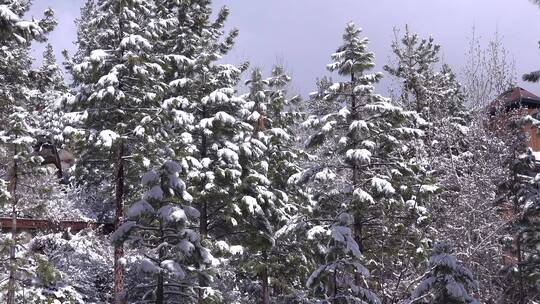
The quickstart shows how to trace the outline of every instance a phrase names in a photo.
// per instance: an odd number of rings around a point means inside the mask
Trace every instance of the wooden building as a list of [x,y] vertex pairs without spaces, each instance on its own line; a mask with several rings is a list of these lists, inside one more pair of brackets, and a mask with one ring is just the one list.
[[[503,130],[510,120],[523,117],[527,115],[532,115],[540,110],[540,97],[520,87],[516,87],[505,92],[498,96],[488,107],[489,114],[492,118],[490,122],[494,129],[498,129]],[[523,126],[523,129],[527,136],[528,145],[534,152],[540,152],[540,136],[536,128],[530,125]]]

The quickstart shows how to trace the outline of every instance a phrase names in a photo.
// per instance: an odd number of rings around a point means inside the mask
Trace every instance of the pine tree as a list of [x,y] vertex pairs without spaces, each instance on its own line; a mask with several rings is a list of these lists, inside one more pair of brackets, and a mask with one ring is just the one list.
[[[313,225],[307,233],[322,235],[333,227],[332,222],[341,223],[340,214],[350,214],[352,230],[350,243],[358,246],[359,252],[381,263],[373,273],[378,276],[373,278],[383,290],[388,281],[384,260],[397,258],[390,248],[408,246],[405,240],[419,238],[419,228],[426,219],[424,200],[434,187],[418,178],[423,169],[419,166],[412,149],[412,140],[424,134],[415,126],[422,122],[416,114],[391,104],[388,99],[374,93],[374,84],[383,76],[379,73],[373,74],[366,73],[374,66],[372,53],[367,50],[367,38],[359,38],[360,30],[348,23],[343,37],[344,43],[332,56],[333,62],[327,66],[330,71],[336,71],[349,79],[331,85],[326,92],[325,98],[339,104],[345,105],[341,110],[318,116],[312,116],[303,124],[318,130],[308,140],[308,147],[317,147],[317,160],[310,168],[294,177],[297,182],[312,181],[310,188],[315,201]],[[351,297],[351,303],[361,287],[363,272],[347,269],[353,272],[354,282],[351,286],[338,286],[335,290],[339,295],[327,289],[327,297]],[[390,251],[378,250],[385,247]]]
[[136,301],[153,301],[157,303],[169,303],[180,296],[187,303],[196,303],[199,288],[199,276],[210,276],[205,271],[203,265],[211,265],[214,259],[208,250],[201,245],[198,231],[192,228],[200,215],[197,209],[191,206],[192,197],[186,190],[185,184],[177,177],[181,167],[173,161],[168,161],[157,171],[150,171],[143,175],[141,184],[148,189],[142,199],[132,204],[126,213],[127,220],[116,231],[111,237],[115,241],[126,241],[134,247],[144,252],[144,256],[135,256],[138,286],[128,293],[127,298]]
[[428,110],[435,106],[432,101],[434,92],[429,89],[435,84],[434,69],[433,64],[439,61],[439,57],[440,45],[435,44],[433,38],[419,40],[418,35],[410,32],[408,26],[406,26],[405,33],[400,41],[396,36],[396,41],[393,42],[392,49],[396,57],[397,62],[395,68],[387,65],[384,68],[389,74],[395,77],[400,78],[403,82],[399,99],[400,103],[407,109],[415,109],[418,113],[422,113]]
[[477,284],[473,277],[472,273],[458,261],[452,253],[451,246],[445,242],[439,242],[434,245],[433,252],[428,265],[429,269],[421,281],[412,293],[410,303],[454,304],[465,303],[479,303],[476,299],[469,295],[470,291],[478,288]]
[[509,142],[511,151],[506,164],[509,170],[505,180],[498,185],[498,196],[495,202],[496,206],[504,213],[506,222],[506,235],[501,236],[505,251],[503,272],[504,276],[501,298],[508,302],[523,303],[538,300],[538,285],[540,278],[537,274],[539,270],[538,266],[540,253],[538,246],[540,239],[538,231],[538,196],[537,173],[535,169],[535,154],[526,144],[526,137],[522,129],[523,124],[531,124],[536,127],[540,122],[531,116],[523,118],[513,118],[507,127],[507,132],[513,135],[513,140]]
[[323,293],[327,302],[335,304],[340,303],[362,303],[377,304],[381,302],[377,295],[368,289],[359,286],[357,282],[360,277],[365,278],[369,277],[369,272],[361,262],[363,258],[357,243],[353,237],[351,226],[352,222],[351,216],[346,213],[342,213],[330,229],[331,233],[331,238],[326,249],[326,263],[315,270],[309,278],[307,282],[307,286]]
[[57,174],[62,183],[67,183],[68,179],[66,175],[72,155],[68,151],[61,149],[63,145],[63,134],[64,129],[63,118],[63,113],[60,108],[60,104],[62,97],[66,94],[68,90],[63,73],[57,64],[52,45],[48,43],[43,54],[43,61],[41,67],[37,70],[31,72],[35,81],[32,92],[30,90],[30,98],[33,113],[39,116],[38,126],[34,126],[41,131],[37,134],[37,142],[36,149],[40,155],[44,157],[44,164],[54,164],[57,169]]
[[26,21],[21,18],[29,9],[30,3],[10,0],[0,1],[0,43],[2,47],[0,51],[0,141],[1,145],[0,149],[4,171],[2,176],[6,176],[7,180],[1,182],[2,186],[7,184],[7,189],[3,190],[3,197],[11,200],[11,208],[12,226],[8,264],[7,269],[8,276],[1,281],[7,280],[7,295],[4,299],[7,304],[16,304],[20,280],[24,275],[22,264],[26,261],[17,259],[19,247],[17,237],[17,221],[20,205],[26,198],[25,193],[28,189],[23,190],[25,184],[32,175],[37,173],[36,166],[40,163],[41,158],[33,154],[33,147],[35,131],[31,126],[36,118],[31,115],[28,100],[28,91],[32,81],[29,76],[30,66],[30,60],[28,56],[28,50],[32,41],[45,41],[47,33],[53,29],[56,23],[54,19],[52,10],[46,10],[44,18],[40,20]]
[[97,0],[86,0],[80,11],[80,16],[75,21],[77,28],[77,41],[76,39],[77,51],[72,60],[76,63],[79,63],[83,61],[85,57],[90,56],[91,52],[98,41],[98,29],[95,25],[97,14]]
[[[169,133],[162,112],[161,104],[164,84],[160,81],[164,72],[154,55],[152,42],[155,32],[145,27],[154,16],[153,2],[143,2],[103,0],[97,3],[95,10],[87,13],[95,17],[86,23],[80,23],[82,27],[79,31],[80,60],[68,62],[68,68],[78,89],[76,95],[66,99],[64,105],[69,116],[74,122],[64,130],[64,135],[71,135],[77,157],[76,176],[88,186],[100,187],[115,200],[115,223],[117,227],[122,223],[123,215],[124,195],[129,194],[134,195],[133,183],[129,182],[153,164],[159,163],[169,153],[159,145],[169,139]],[[116,303],[120,303],[123,291],[123,269],[119,261],[123,254],[122,246],[116,246],[114,293]],[[95,36],[86,34],[95,32]]]
[[[294,123],[302,116],[297,107],[298,97],[288,98],[285,87],[290,79],[279,65],[272,70],[272,76],[264,80],[260,69],[254,69],[250,79],[246,82],[250,92],[242,96],[246,103],[246,108],[250,113],[246,120],[253,125],[253,132],[240,147],[249,153],[241,154],[242,173],[240,191],[243,195],[241,199],[245,206],[241,206],[240,210],[244,217],[239,229],[245,231],[240,239],[231,238],[231,242],[240,244],[245,248],[244,253],[240,258],[231,262],[239,266],[238,277],[246,277],[244,290],[252,288],[261,291],[250,295],[253,302],[260,297],[262,303],[273,303],[287,297],[295,297],[296,287],[301,284],[297,273],[286,273],[290,261],[295,260],[300,253],[283,248],[291,245],[290,232],[284,232],[283,228],[289,224],[296,213],[302,209],[305,198],[300,190],[293,185],[288,185],[288,178],[301,170],[300,163],[305,155],[295,145]],[[284,281],[293,282],[295,286],[290,286]],[[250,274],[257,279],[250,280]]]
[[170,22],[163,30],[163,40],[160,46],[161,51],[169,64],[165,69],[168,86],[167,97],[164,101],[164,106],[169,107],[177,122],[184,122],[185,126],[180,129],[181,136],[173,144],[178,157],[186,157],[182,163],[187,177],[195,179],[189,183],[195,195],[195,203],[201,211],[201,225],[200,230],[204,239],[210,231],[209,223],[216,220],[209,218],[209,210],[223,204],[223,195],[233,189],[239,182],[235,172],[239,168],[232,153],[238,154],[238,148],[234,146],[243,132],[252,128],[239,121],[243,106],[243,100],[234,97],[234,86],[238,83],[241,70],[229,64],[217,64],[216,61],[230,49],[238,31],[234,30],[221,41],[224,23],[228,15],[228,8],[222,8],[214,22],[211,18],[210,0],[198,1],[175,2],[165,1],[159,3],[160,15]]

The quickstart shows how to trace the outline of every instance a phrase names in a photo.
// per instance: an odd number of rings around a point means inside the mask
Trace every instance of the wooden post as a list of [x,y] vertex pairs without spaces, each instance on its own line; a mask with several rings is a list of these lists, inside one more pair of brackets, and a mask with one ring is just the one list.
[[[119,228],[123,221],[123,206],[124,184],[124,144],[122,140],[118,141],[117,154],[116,186],[115,189],[116,198],[115,229]],[[115,304],[122,304],[124,301],[124,269],[121,260],[124,256],[123,243],[117,243],[114,248],[114,286],[113,291]]]

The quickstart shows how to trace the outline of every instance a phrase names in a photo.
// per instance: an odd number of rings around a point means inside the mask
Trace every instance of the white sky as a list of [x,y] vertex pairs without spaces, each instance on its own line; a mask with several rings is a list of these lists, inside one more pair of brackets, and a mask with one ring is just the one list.
[[[293,87],[304,96],[314,89],[314,79],[327,74],[325,66],[329,61],[329,56],[339,45],[345,24],[351,20],[364,29],[363,34],[371,40],[370,48],[376,55],[377,71],[382,71],[382,66],[388,62],[394,26],[403,27],[407,24],[422,36],[433,35],[437,43],[442,45],[444,60],[459,73],[464,63],[468,40],[473,24],[485,42],[497,30],[502,35],[505,46],[515,59],[518,78],[525,72],[540,69],[540,51],[537,44],[540,39],[540,9],[526,0],[340,0],[214,0],[214,7],[229,6],[231,11],[228,26],[240,28],[240,34],[233,52],[225,59],[235,64],[248,59],[252,64],[268,71],[275,62],[284,63],[293,77]],[[60,50],[67,49],[73,54],[76,31],[72,21],[78,16],[83,0],[35,0],[31,13],[39,17],[44,9],[49,6],[54,9],[59,20],[59,26],[49,37],[55,48],[60,61]],[[540,85],[520,82],[521,86],[536,93],[540,94]],[[383,92],[390,82],[387,78],[380,86]],[[35,53],[40,55],[43,46],[35,46]]]

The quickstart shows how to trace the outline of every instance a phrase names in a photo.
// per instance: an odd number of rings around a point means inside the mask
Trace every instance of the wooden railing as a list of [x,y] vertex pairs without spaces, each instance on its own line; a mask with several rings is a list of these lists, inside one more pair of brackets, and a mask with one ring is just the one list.
[[[28,231],[34,230],[48,232],[56,232],[69,230],[75,232],[88,228],[95,229],[101,229],[104,234],[108,234],[114,230],[114,225],[110,223],[87,222],[83,221],[55,221],[39,219],[17,218],[16,225],[17,231]],[[0,231],[9,231],[12,227],[12,218],[0,217]]]

